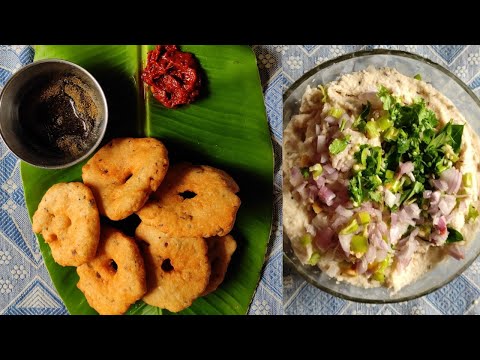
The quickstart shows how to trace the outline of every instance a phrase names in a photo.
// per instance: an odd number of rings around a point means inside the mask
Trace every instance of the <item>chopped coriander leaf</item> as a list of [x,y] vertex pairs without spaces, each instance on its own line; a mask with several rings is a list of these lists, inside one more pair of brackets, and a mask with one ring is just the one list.
[[397,102],[396,98],[392,95],[388,89],[383,86],[380,86],[377,96],[379,97],[383,104],[383,109],[389,111]]
[[449,138],[451,139],[452,124],[450,121],[441,131],[437,133],[435,137],[431,140],[426,149],[427,151],[432,149],[436,149],[448,143]]
[[345,150],[349,142],[349,137],[346,137],[342,139],[338,138],[334,139],[334,140],[329,146],[329,152],[334,155],[336,155],[340,153]]
[[447,238],[446,243],[451,243],[463,241],[464,239],[461,233],[456,230],[452,228],[448,227],[447,229],[449,233]]
[[402,195],[400,199],[400,204],[401,204],[411,199],[414,195],[422,193],[424,189],[424,185],[418,181],[414,183],[413,187],[410,188],[410,190],[405,190]]
[[354,156],[357,162],[361,167],[356,175],[350,179],[348,188],[350,196],[356,206],[360,205],[363,201],[370,199],[377,202],[380,202],[382,197],[381,193],[376,190],[383,182],[385,178],[385,173],[381,147],[374,147],[364,144],[363,144]]
[[382,201],[382,193],[379,191],[372,191],[368,193],[370,194],[369,195],[370,199],[378,203]]
[[358,206],[363,202],[364,198],[364,194],[362,184],[362,180],[361,173],[359,172],[353,177],[349,180],[348,189],[350,197],[352,200],[355,206]]
[[308,179],[310,175],[309,168],[310,167],[302,167],[304,168],[300,168],[301,173],[304,178],[304,179]]
[[[381,201],[381,193],[377,190],[381,184],[395,193],[402,192],[401,203],[421,200],[423,190],[432,188],[429,181],[432,177],[437,178],[440,173],[449,168],[458,160],[464,126],[455,124],[451,121],[438,129],[439,122],[434,112],[428,109],[424,99],[420,98],[415,99],[411,104],[404,104],[387,89],[381,85],[377,94],[383,104],[383,109],[386,113],[375,121],[369,119],[371,108],[370,103],[363,106],[362,111],[354,124],[354,128],[364,133],[370,138],[381,136],[383,146],[376,149],[367,145],[361,145],[359,151],[355,154],[354,175],[350,180],[348,188],[350,196],[356,207],[367,200]],[[413,175],[415,179],[413,182],[405,176],[400,179],[394,179],[393,174],[397,173],[400,163],[410,161],[414,164]]]
[[416,74],[414,77],[414,79],[418,80],[422,80],[422,78],[420,74]]
[[367,123],[369,114],[370,114],[371,106],[370,102],[367,102],[367,105],[363,105],[361,113],[355,121],[353,125],[354,128],[362,132],[366,131],[365,130],[365,127]]

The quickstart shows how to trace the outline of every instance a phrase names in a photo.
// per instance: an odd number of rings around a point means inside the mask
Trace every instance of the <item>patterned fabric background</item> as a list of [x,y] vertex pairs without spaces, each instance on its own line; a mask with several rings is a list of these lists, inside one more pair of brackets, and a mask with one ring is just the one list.
[[[56,291],[45,268],[37,241],[32,231],[26,208],[19,170],[19,161],[8,149],[2,140],[0,140],[0,314],[64,314],[68,313]],[[265,58],[263,54],[271,51],[257,45],[254,49],[258,57],[267,110],[275,152],[275,182],[273,198],[274,204],[274,224],[263,274],[250,308],[249,314],[283,314],[282,287],[281,209],[281,177],[280,173],[282,116],[281,111],[282,91],[281,82],[281,64],[279,58]],[[0,90],[11,75],[16,71],[33,60],[33,50],[30,46],[20,45],[0,45]]]
[[[428,295],[413,301],[383,305],[363,304],[347,301],[330,295],[305,282],[302,278],[285,265],[284,272],[284,305],[286,314],[480,314],[480,259],[477,259],[463,274],[446,286]],[[416,53],[433,61],[447,68],[454,73],[473,89],[477,96],[480,95],[480,46],[443,45],[420,46],[416,45],[398,46],[374,46],[370,45],[356,46],[345,46],[341,45],[323,46],[309,45],[297,46],[275,45],[269,55],[264,54],[262,59],[266,59],[265,66],[269,64],[271,59],[281,55],[283,59],[282,64],[282,71],[278,78],[284,92],[293,82],[310,69],[324,61],[346,53],[365,49],[380,48],[398,49]]]

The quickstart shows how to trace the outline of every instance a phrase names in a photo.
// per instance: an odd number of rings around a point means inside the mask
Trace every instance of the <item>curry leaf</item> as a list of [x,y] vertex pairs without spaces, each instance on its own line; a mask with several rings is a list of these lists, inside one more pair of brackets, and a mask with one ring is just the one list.
[[446,243],[451,243],[463,241],[464,239],[461,233],[456,230],[452,228],[448,227],[447,229],[449,233],[447,238]]
[[465,125],[461,125],[456,124],[452,125],[451,135],[452,141],[452,147],[456,154],[460,151],[461,145],[464,126]]

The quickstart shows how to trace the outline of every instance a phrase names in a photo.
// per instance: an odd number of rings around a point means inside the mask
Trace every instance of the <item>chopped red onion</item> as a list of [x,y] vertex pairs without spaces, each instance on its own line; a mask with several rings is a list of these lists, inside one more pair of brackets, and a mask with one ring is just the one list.
[[415,203],[413,203],[409,205],[403,207],[402,211],[405,211],[408,216],[414,219],[418,219],[420,216],[421,210],[417,204]]
[[444,181],[437,179],[433,180],[431,180],[431,184],[437,189],[441,191],[447,191],[448,189],[448,184]]
[[335,235],[334,231],[328,227],[323,229],[319,229],[315,237],[314,242],[317,247],[322,250],[326,250],[332,246],[333,244],[334,235]]
[[305,224],[305,228],[306,232],[307,232],[313,236],[317,235],[316,234],[316,230],[313,225],[309,224]]
[[391,191],[387,190],[385,190],[385,204],[389,207],[391,208],[392,207],[396,204],[396,199],[397,199],[395,195]]
[[334,229],[338,229],[340,228],[348,222],[349,218],[348,218],[341,216],[337,216],[331,225],[332,228]]
[[328,117],[325,117],[324,121],[329,124],[333,124],[337,122],[337,119],[331,116],[326,116]]
[[365,103],[370,102],[373,108],[383,108],[383,104],[379,98],[376,92],[372,91],[373,92],[367,92],[359,94],[358,97],[362,103],[367,104]]
[[448,246],[447,249],[448,254],[455,258],[455,259],[460,260],[464,259],[465,255],[465,251],[463,246],[460,246],[456,244],[452,244]]
[[[390,240],[391,244],[396,244],[397,242],[401,237],[408,229],[409,224],[404,222],[397,222],[396,224],[391,226],[390,229]],[[393,220],[392,223],[393,225]]]
[[368,264],[373,262],[376,258],[376,248],[374,245],[370,245],[367,251],[364,256],[367,263]]
[[337,182],[339,175],[340,174],[336,171],[330,174],[325,174],[325,178],[326,182],[331,183],[329,184]]
[[438,231],[442,236],[447,230],[447,222],[445,219],[445,215],[444,217],[443,215],[439,217],[437,222],[438,223],[434,224],[438,230]]
[[377,248],[376,255],[376,261],[379,262],[383,261],[386,257],[387,257],[388,253],[386,250],[378,249]]
[[397,224],[398,222],[398,214],[397,212],[393,212],[392,214],[391,212],[391,225],[393,226]]
[[448,186],[448,188],[447,192],[453,194],[457,193],[459,189],[462,182],[462,173],[453,167],[452,167],[440,173],[440,178],[441,180],[446,182]]
[[388,228],[385,222],[382,221],[377,223],[377,227],[381,233],[381,234],[386,235],[387,235],[388,231]]
[[399,170],[397,175],[397,179],[401,178],[402,175],[407,174],[412,180],[412,181],[416,181],[415,180],[412,173],[414,169],[414,164],[410,161],[405,163],[400,162],[399,166]]
[[436,230],[431,234],[430,239],[430,241],[437,245],[443,245],[448,237],[448,230],[443,233],[443,234],[441,233],[437,230]]
[[307,191],[308,197],[312,202],[314,201],[317,196],[318,190],[317,186],[315,185],[308,185]]
[[324,219],[323,221],[324,216],[319,214],[318,214],[311,220],[312,225],[318,229],[322,228],[324,225]]
[[327,206],[331,206],[333,202],[333,200],[336,196],[328,187],[324,186],[322,186],[319,190],[318,192],[318,196],[320,200],[326,204]]
[[396,253],[398,262],[400,269],[402,269],[408,266],[412,258],[414,253],[418,246],[418,241],[414,238],[418,235],[419,229],[415,228],[409,236],[399,241],[399,247]]
[[304,200],[308,198],[308,194],[306,186],[307,184],[307,182],[304,182],[298,186],[294,189],[294,191],[298,192],[302,198]]
[[348,254],[350,253],[350,248],[351,240],[353,236],[353,234],[348,234],[344,235],[338,235],[340,245],[345,253]]
[[324,187],[325,182],[325,178],[322,176],[321,176],[316,179],[318,180],[315,180],[317,188],[320,189],[323,185]]
[[323,171],[324,170],[327,175],[328,173],[328,175],[333,173],[336,172],[336,169],[334,168],[329,164],[325,164],[323,167]]
[[440,200],[441,194],[441,192],[439,191],[434,191],[431,196],[430,201],[430,205],[437,205]]
[[324,147],[325,147],[326,141],[326,136],[324,135],[320,135],[317,137],[317,141],[316,150],[317,152],[321,152]]
[[450,214],[455,207],[456,205],[456,200],[455,196],[451,195],[446,195],[438,202],[438,207],[442,213],[442,214],[446,216]]
[[325,164],[329,159],[329,155],[326,153],[322,153],[320,159],[321,164]]
[[356,271],[358,274],[362,274],[366,272],[368,268],[368,264],[365,258],[366,257],[363,257],[357,262]]
[[423,193],[423,198],[427,199],[431,199],[430,198],[432,195],[432,191],[430,190],[425,190]]
[[346,209],[341,205],[340,205],[334,210],[340,215],[349,218],[353,216],[354,214],[355,213],[351,210]]
[[290,177],[290,182],[293,187],[296,187],[301,184],[304,180],[304,178],[300,171],[301,170],[297,167],[293,167],[291,168]]

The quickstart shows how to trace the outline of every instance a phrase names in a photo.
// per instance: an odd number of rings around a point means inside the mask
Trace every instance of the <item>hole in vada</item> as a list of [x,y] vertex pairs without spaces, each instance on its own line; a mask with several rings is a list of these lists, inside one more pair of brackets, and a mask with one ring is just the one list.
[[118,267],[118,266],[114,260],[112,259],[110,263],[111,268],[115,271],[117,271]]
[[170,271],[174,270],[174,268],[171,264],[170,259],[166,259],[162,262],[161,269],[166,272],[170,272]]
[[125,179],[124,182],[125,183],[131,178],[133,174],[128,174]]
[[178,194],[185,200],[186,199],[190,199],[195,197],[197,194],[195,192],[189,191],[185,191],[181,193]]

